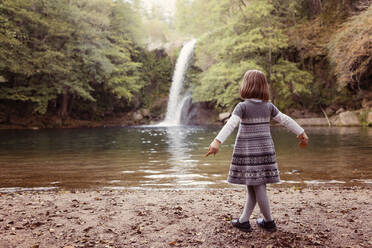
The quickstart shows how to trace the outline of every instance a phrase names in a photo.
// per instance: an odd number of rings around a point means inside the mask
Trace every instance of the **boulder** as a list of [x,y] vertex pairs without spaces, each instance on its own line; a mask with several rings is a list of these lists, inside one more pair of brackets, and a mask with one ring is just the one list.
[[362,107],[365,108],[371,108],[372,106],[372,100],[363,99],[362,102]]
[[228,112],[222,112],[224,113],[220,113],[219,116],[219,121],[223,122],[230,117],[231,114]]
[[333,110],[333,112],[334,112],[338,110],[339,109],[339,105],[334,103],[333,103],[327,107]]
[[296,121],[299,125],[304,126],[327,126],[329,125],[327,120],[324,118],[298,118],[300,119],[296,119]]
[[321,115],[314,112],[310,112],[309,110],[305,110],[303,111],[304,117],[302,118],[319,118],[324,116],[322,113]]
[[153,104],[151,106],[149,110],[151,120],[158,121],[162,120],[164,119],[164,115],[166,111],[168,101],[168,97],[164,97],[162,98],[157,98]]
[[197,102],[193,103],[190,97],[189,102],[185,102],[185,103],[182,109],[181,119],[181,123],[187,125],[204,125],[217,124],[218,117],[218,113],[217,112],[214,108],[213,104],[206,102]]
[[150,112],[149,109],[141,109],[141,111],[140,111],[144,117],[146,117],[150,116]]
[[62,119],[58,116],[52,116],[50,119],[50,123],[52,126],[58,128],[56,127],[60,127],[64,124],[63,123]]
[[367,123],[368,125],[372,125],[372,111],[369,111],[367,115]]
[[334,114],[335,110],[333,108],[329,107],[328,106],[325,110],[326,114],[329,116],[333,114]]
[[303,111],[296,109],[294,110],[291,112],[290,111],[290,116],[294,118],[300,118],[304,116],[304,115]]
[[334,115],[329,118],[329,119],[331,123],[332,126],[342,125],[339,123],[339,115]]
[[143,119],[143,115],[141,113],[137,112],[136,112],[134,113],[133,114],[133,119],[136,121],[141,121]]
[[340,107],[342,108],[339,108],[336,112],[336,114],[339,114],[345,111],[344,108]]
[[334,120],[334,125],[345,126],[356,126],[361,125],[360,121],[356,113],[350,111],[346,111],[341,113],[337,116],[339,117],[332,120]]

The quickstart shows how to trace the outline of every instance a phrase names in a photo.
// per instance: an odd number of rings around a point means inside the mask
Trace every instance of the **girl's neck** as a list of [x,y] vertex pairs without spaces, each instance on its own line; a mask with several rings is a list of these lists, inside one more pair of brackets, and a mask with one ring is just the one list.
[[251,100],[257,102],[262,102],[262,100],[261,99],[253,98],[249,98],[245,100]]

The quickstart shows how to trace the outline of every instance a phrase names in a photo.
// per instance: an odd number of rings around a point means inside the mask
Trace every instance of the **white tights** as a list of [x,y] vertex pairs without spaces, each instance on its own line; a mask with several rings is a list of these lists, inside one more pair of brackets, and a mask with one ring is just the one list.
[[249,219],[252,213],[257,202],[264,217],[265,221],[272,221],[272,218],[270,210],[269,202],[266,191],[266,184],[261,184],[263,185],[251,186],[246,186],[247,188],[247,196],[246,201],[243,212],[239,219],[239,222],[244,222],[249,221]]

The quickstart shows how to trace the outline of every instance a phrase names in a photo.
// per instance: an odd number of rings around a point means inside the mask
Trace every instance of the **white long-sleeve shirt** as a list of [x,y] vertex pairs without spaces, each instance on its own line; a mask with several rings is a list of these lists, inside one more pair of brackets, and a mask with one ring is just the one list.
[[[304,132],[304,129],[299,125],[290,117],[286,115],[279,111],[278,113],[273,119],[281,124],[298,136]],[[238,125],[241,121],[240,117],[234,114],[233,114],[221,130],[216,137],[216,139],[222,143],[224,142],[231,133]],[[261,100],[256,100],[259,101]]]

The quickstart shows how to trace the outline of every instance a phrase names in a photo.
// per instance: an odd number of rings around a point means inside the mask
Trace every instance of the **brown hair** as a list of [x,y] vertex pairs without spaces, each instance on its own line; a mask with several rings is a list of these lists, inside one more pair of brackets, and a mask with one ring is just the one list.
[[258,70],[248,70],[245,74],[242,81],[240,88],[240,94],[243,99],[251,98],[255,98],[260,99],[264,101],[268,101],[269,99],[269,90],[268,83],[266,77],[264,73]]

